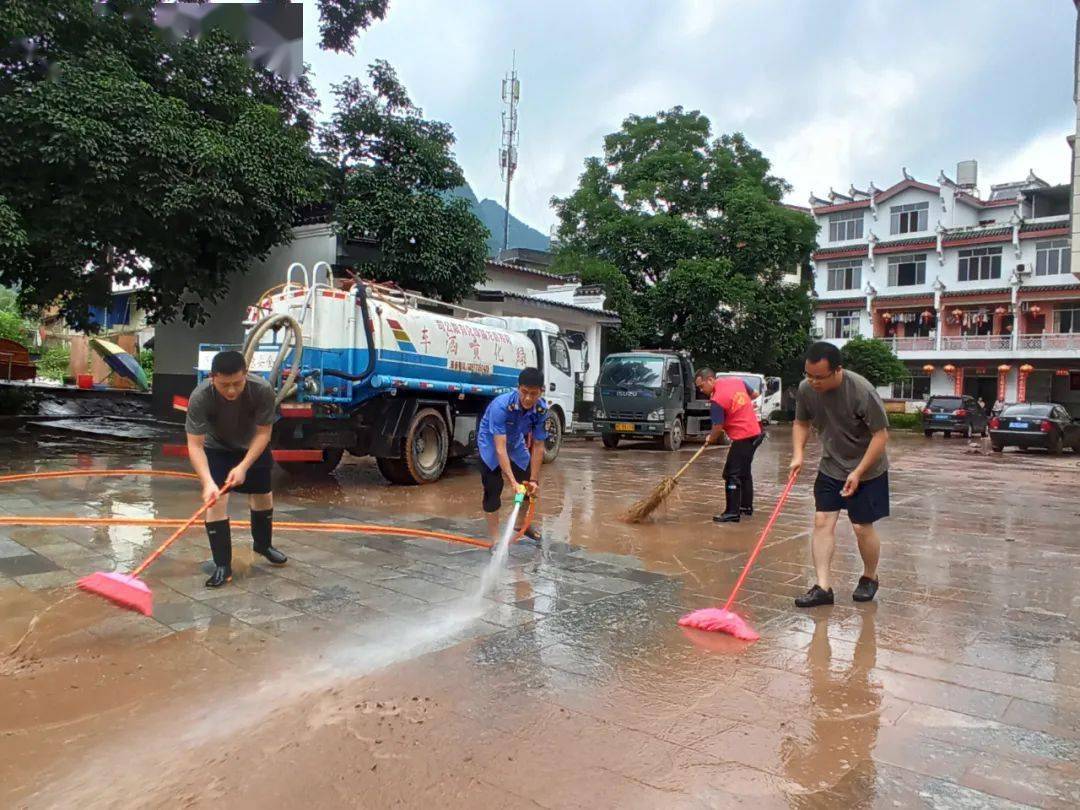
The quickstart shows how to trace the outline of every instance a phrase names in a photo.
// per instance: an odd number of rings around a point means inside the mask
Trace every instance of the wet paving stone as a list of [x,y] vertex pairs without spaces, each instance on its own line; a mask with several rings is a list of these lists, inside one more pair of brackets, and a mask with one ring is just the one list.
[[34,553],[26,554],[24,551],[23,555],[0,557],[0,574],[13,578],[30,575],[59,571],[62,567],[44,556]]
[[[798,612],[791,603],[813,577],[808,550],[813,511],[809,480],[800,482],[734,605],[763,636],[750,646],[725,635],[680,629],[675,622],[689,609],[723,604],[768,513],[727,527],[713,524],[724,452],[711,450],[648,524],[632,527],[620,519],[630,503],[685,462],[694,448],[672,454],[628,443],[611,453],[592,443],[569,443],[557,463],[546,466],[538,516],[545,542],[515,544],[501,578],[483,599],[475,597],[492,555],[484,548],[419,538],[278,530],[274,538],[291,562],[275,569],[252,557],[247,531],[234,532],[234,584],[217,591],[204,588],[210,557],[202,531],[191,531],[146,574],[156,598],[153,619],[123,612],[84,596],[62,605],[79,573],[133,566],[168,534],[139,528],[2,527],[0,541],[0,642],[15,641],[47,605],[14,678],[0,679],[0,698],[14,705],[41,694],[56,708],[105,676],[116,695],[154,713],[155,734],[172,739],[199,717],[204,732],[227,716],[231,731],[157,757],[139,757],[155,738],[133,735],[119,771],[111,758],[103,771],[139,775],[142,789],[189,780],[169,798],[211,799],[201,766],[165,775],[154,763],[229,761],[215,782],[246,798],[273,784],[279,799],[296,785],[330,803],[337,780],[367,774],[361,795],[407,799],[428,783],[470,786],[429,806],[817,807],[1072,807],[1080,805],[1080,591],[1074,491],[1080,470],[1068,457],[965,455],[962,444],[897,435],[892,453],[893,517],[883,523],[882,591],[873,606],[849,601],[861,568],[851,528],[841,519],[834,568],[838,599],[834,608]],[[440,483],[420,489],[387,487],[367,459],[351,459],[327,485],[279,480],[278,520],[372,523],[483,537],[475,466],[457,464]],[[70,770],[85,787],[89,764],[109,756],[93,745],[117,704],[71,705],[71,713],[0,738],[0,804],[10,784],[18,801]],[[33,498],[0,489],[0,509],[7,513],[184,517],[196,508],[197,495],[186,482],[111,479],[47,484]],[[754,462],[759,513],[764,513],[786,483],[787,435],[779,428]],[[413,697],[429,696],[446,708],[438,723],[406,711]],[[74,465],[77,452],[54,444],[46,461],[56,469]],[[119,467],[144,463],[136,447],[102,460]],[[403,702],[394,711],[363,707],[380,692]],[[203,699],[210,691],[230,695],[220,718]],[[177,694],[158,708],[147,683]],[[252,700],[251,677],[267,689]],[[385,759],[371,753],[399,743]],[[37,751],[55,752],[48,766]]]

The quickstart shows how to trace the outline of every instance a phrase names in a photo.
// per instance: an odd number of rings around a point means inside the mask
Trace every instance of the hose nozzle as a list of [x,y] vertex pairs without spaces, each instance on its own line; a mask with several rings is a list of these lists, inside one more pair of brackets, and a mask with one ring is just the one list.
[[527,493],[527,490],[526,486],[522,484],[518,484],[516,488],[515,496],[514,500],[515,504],[521,504],[523,503]]

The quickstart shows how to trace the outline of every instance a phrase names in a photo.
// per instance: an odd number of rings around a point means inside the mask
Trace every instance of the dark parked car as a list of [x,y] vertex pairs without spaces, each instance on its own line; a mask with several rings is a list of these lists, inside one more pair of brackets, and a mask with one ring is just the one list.
[[1036,447],[1044,448],[1056,454],[1066,447],[1080,453],[1080,421],[1075,420],[1065,408],[1053,403],[1021,403],[1007,406],[1001,414],[990,421],[990,433],[992,449],[999,453],[1007,446],[1014,446],[1026,449]]
[[946,437],[950,437],[955,431],[969,438],[976,434],[985,436],[988,425],[988,417],[971,396],[943,396],[939,395],[930,397],[922,413],[924,435],[930,437],[935,432],[943,432]]

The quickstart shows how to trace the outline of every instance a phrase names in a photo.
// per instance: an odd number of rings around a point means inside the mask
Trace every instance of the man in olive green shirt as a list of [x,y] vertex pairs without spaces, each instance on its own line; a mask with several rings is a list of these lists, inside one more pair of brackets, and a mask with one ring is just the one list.
[[888,419],[882,401],[871,383],[860,375],[842,368],[839,348],[827,341],[811,345],[805,359],[805,379],[798,388],[793,438],[792,474],[798,473],[803,466],[805,446],[812,426],[818,434],[822,447],[822,456],[814,489],[816,509],[812,548],[816,582],[808,593],[794,600],[799,608],[834,604],[830,568],[835,549],[835,531],[840,509],[846,509],[857,539],[864,570],[852,598],[859,602],[872,601],[879,587],[877,569],[880,553],[880,540],[873,524],[889,515],[888,459],[886,454]]

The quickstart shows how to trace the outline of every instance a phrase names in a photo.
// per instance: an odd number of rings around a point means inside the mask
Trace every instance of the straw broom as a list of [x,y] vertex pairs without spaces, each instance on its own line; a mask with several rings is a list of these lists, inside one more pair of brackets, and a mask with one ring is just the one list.
[[710,444],[707,439],[703,445],[693,456],[674,476],[666,477],[651,491],[649,495],[633,504],[625,515],[626,522],[639,523],[643,521],[656,510],[671,493],[674,489],[678,480],[687,470],[702,454]]

